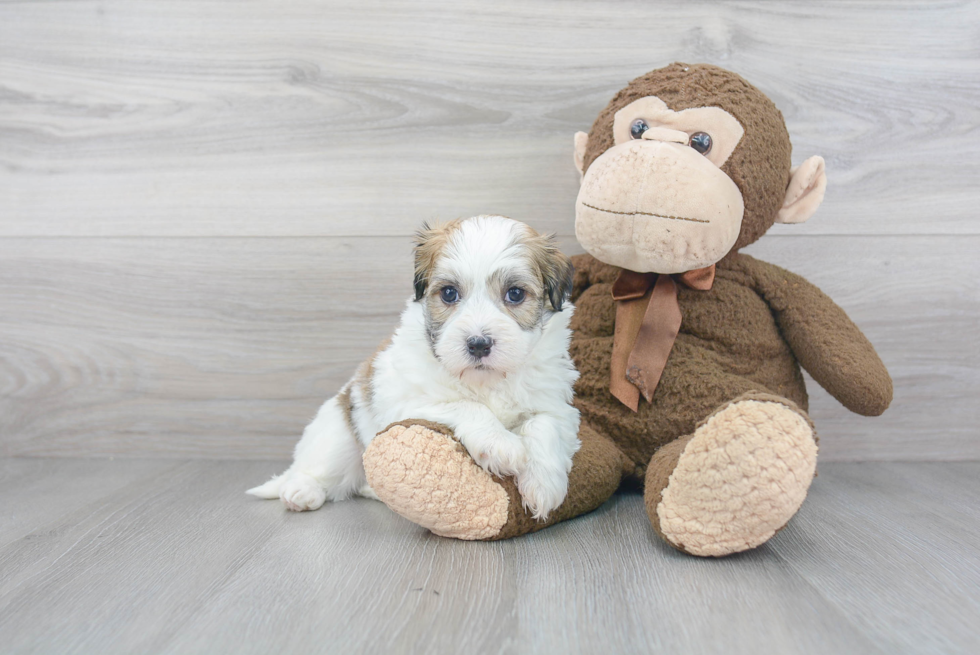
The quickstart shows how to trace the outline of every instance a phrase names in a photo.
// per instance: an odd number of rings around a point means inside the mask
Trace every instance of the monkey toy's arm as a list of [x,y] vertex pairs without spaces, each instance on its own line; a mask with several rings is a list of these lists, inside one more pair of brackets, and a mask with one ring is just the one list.
[[815,286],[800,276],[770,264],[741,255],[745,268],[755,280],[757,290],[769,304],[783,335],[801,364],[820,385],[851,411],[867,416],[877,416],[884,412],[892,401],[893,385],[888,372],[869,341],[841,308]]

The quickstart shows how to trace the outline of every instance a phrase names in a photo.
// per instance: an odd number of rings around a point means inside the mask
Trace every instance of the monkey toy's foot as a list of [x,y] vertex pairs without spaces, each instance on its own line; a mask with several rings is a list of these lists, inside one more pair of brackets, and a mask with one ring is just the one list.
[[636,469],[609,440],[587,425],[582,426],[579,433],[581,446],[575,455],[564,502],[544,520],[537,520],[525,506],[514,479],[496,477],[478,465],[447,427],[420,420],[408,420],[388,427],[374,438],[364,452],[363,461],[367,481],[380,500],[397,513],[441,536],[470,540],[498,540],[524,535],[592,511],[608,499],[618,487],[626,468]]
[[756,394],[742,397],[723,407],[703,422],[692,434],[669,444],[655,454],[647,470],[645,496],[647,511],[655,530],[672,546],[687,553],[700,556],[722,556],[754,548],[764,543],[786,524],[801,506],[815,473],[817,448],[814,430],[807,416],[791,402],[777,397]]
[[441,536],[470,540],[497,539],[508,520],[512,497],[501,482],[477,464],[446,427],[420,421],[393,425],[375,437],[364,452],[363,461],[368,482],[380,500],[397,513]]

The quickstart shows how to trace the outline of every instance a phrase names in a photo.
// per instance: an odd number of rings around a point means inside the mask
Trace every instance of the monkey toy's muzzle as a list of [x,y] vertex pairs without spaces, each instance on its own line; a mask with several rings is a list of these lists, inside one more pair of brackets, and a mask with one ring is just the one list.
[[633,140],[611,148],[591,163],[584,176],[576,204],[576,237],[587,251],[602,261],[638,272],[679,273],[713,264],[729,252],[738,237],[744,209],[741,191],[722,170],[694,149],[683,144],[653,140]]

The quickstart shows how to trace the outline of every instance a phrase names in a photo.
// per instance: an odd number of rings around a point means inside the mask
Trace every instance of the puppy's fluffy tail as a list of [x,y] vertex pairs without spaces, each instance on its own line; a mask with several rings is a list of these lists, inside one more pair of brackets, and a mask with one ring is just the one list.
[[252,488],[246,491],[247,494],[264,499],[278,499],[280,495],[281,476],[273,476],[270,480],[263,484]]

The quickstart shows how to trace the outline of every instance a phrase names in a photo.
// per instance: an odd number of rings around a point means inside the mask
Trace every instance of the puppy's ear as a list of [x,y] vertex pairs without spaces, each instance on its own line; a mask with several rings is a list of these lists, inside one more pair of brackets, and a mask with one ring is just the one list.
[[571,296],[574,274],[574,268],[569,257],[557,249],[556,245],[552,259],[551,266],[544,271],[544,282],[545,290],[555,311],[561,311],[564,303]]
[[426,221],[415,234],[414,261],[414,278],[415,300],[419,301],[425,296],[431,273],[439,256],[449,239],[449,235],[458,225],[460,221],[456,220],[444,225],[430,226]]
[[414,241],[414,280],[415,300],[419,301],[424,297],[428,284],[429,272],[433,263],[431,249],[427,245],[433,237],[433,231],[427,221],[423,222],[422,226],[416,231]]
[[555,311],[561,311],[564,303],[570,296],[572,289],[574,273],[574,268],[569,258],[559,250],[555,235],[540,235],[532,232],[528,244],[532,258],[541,273],[544,291]]
[[419,301],[424,297],[427,286],[427,281],[425,277],[416,271],[414,278],[415,301]]

